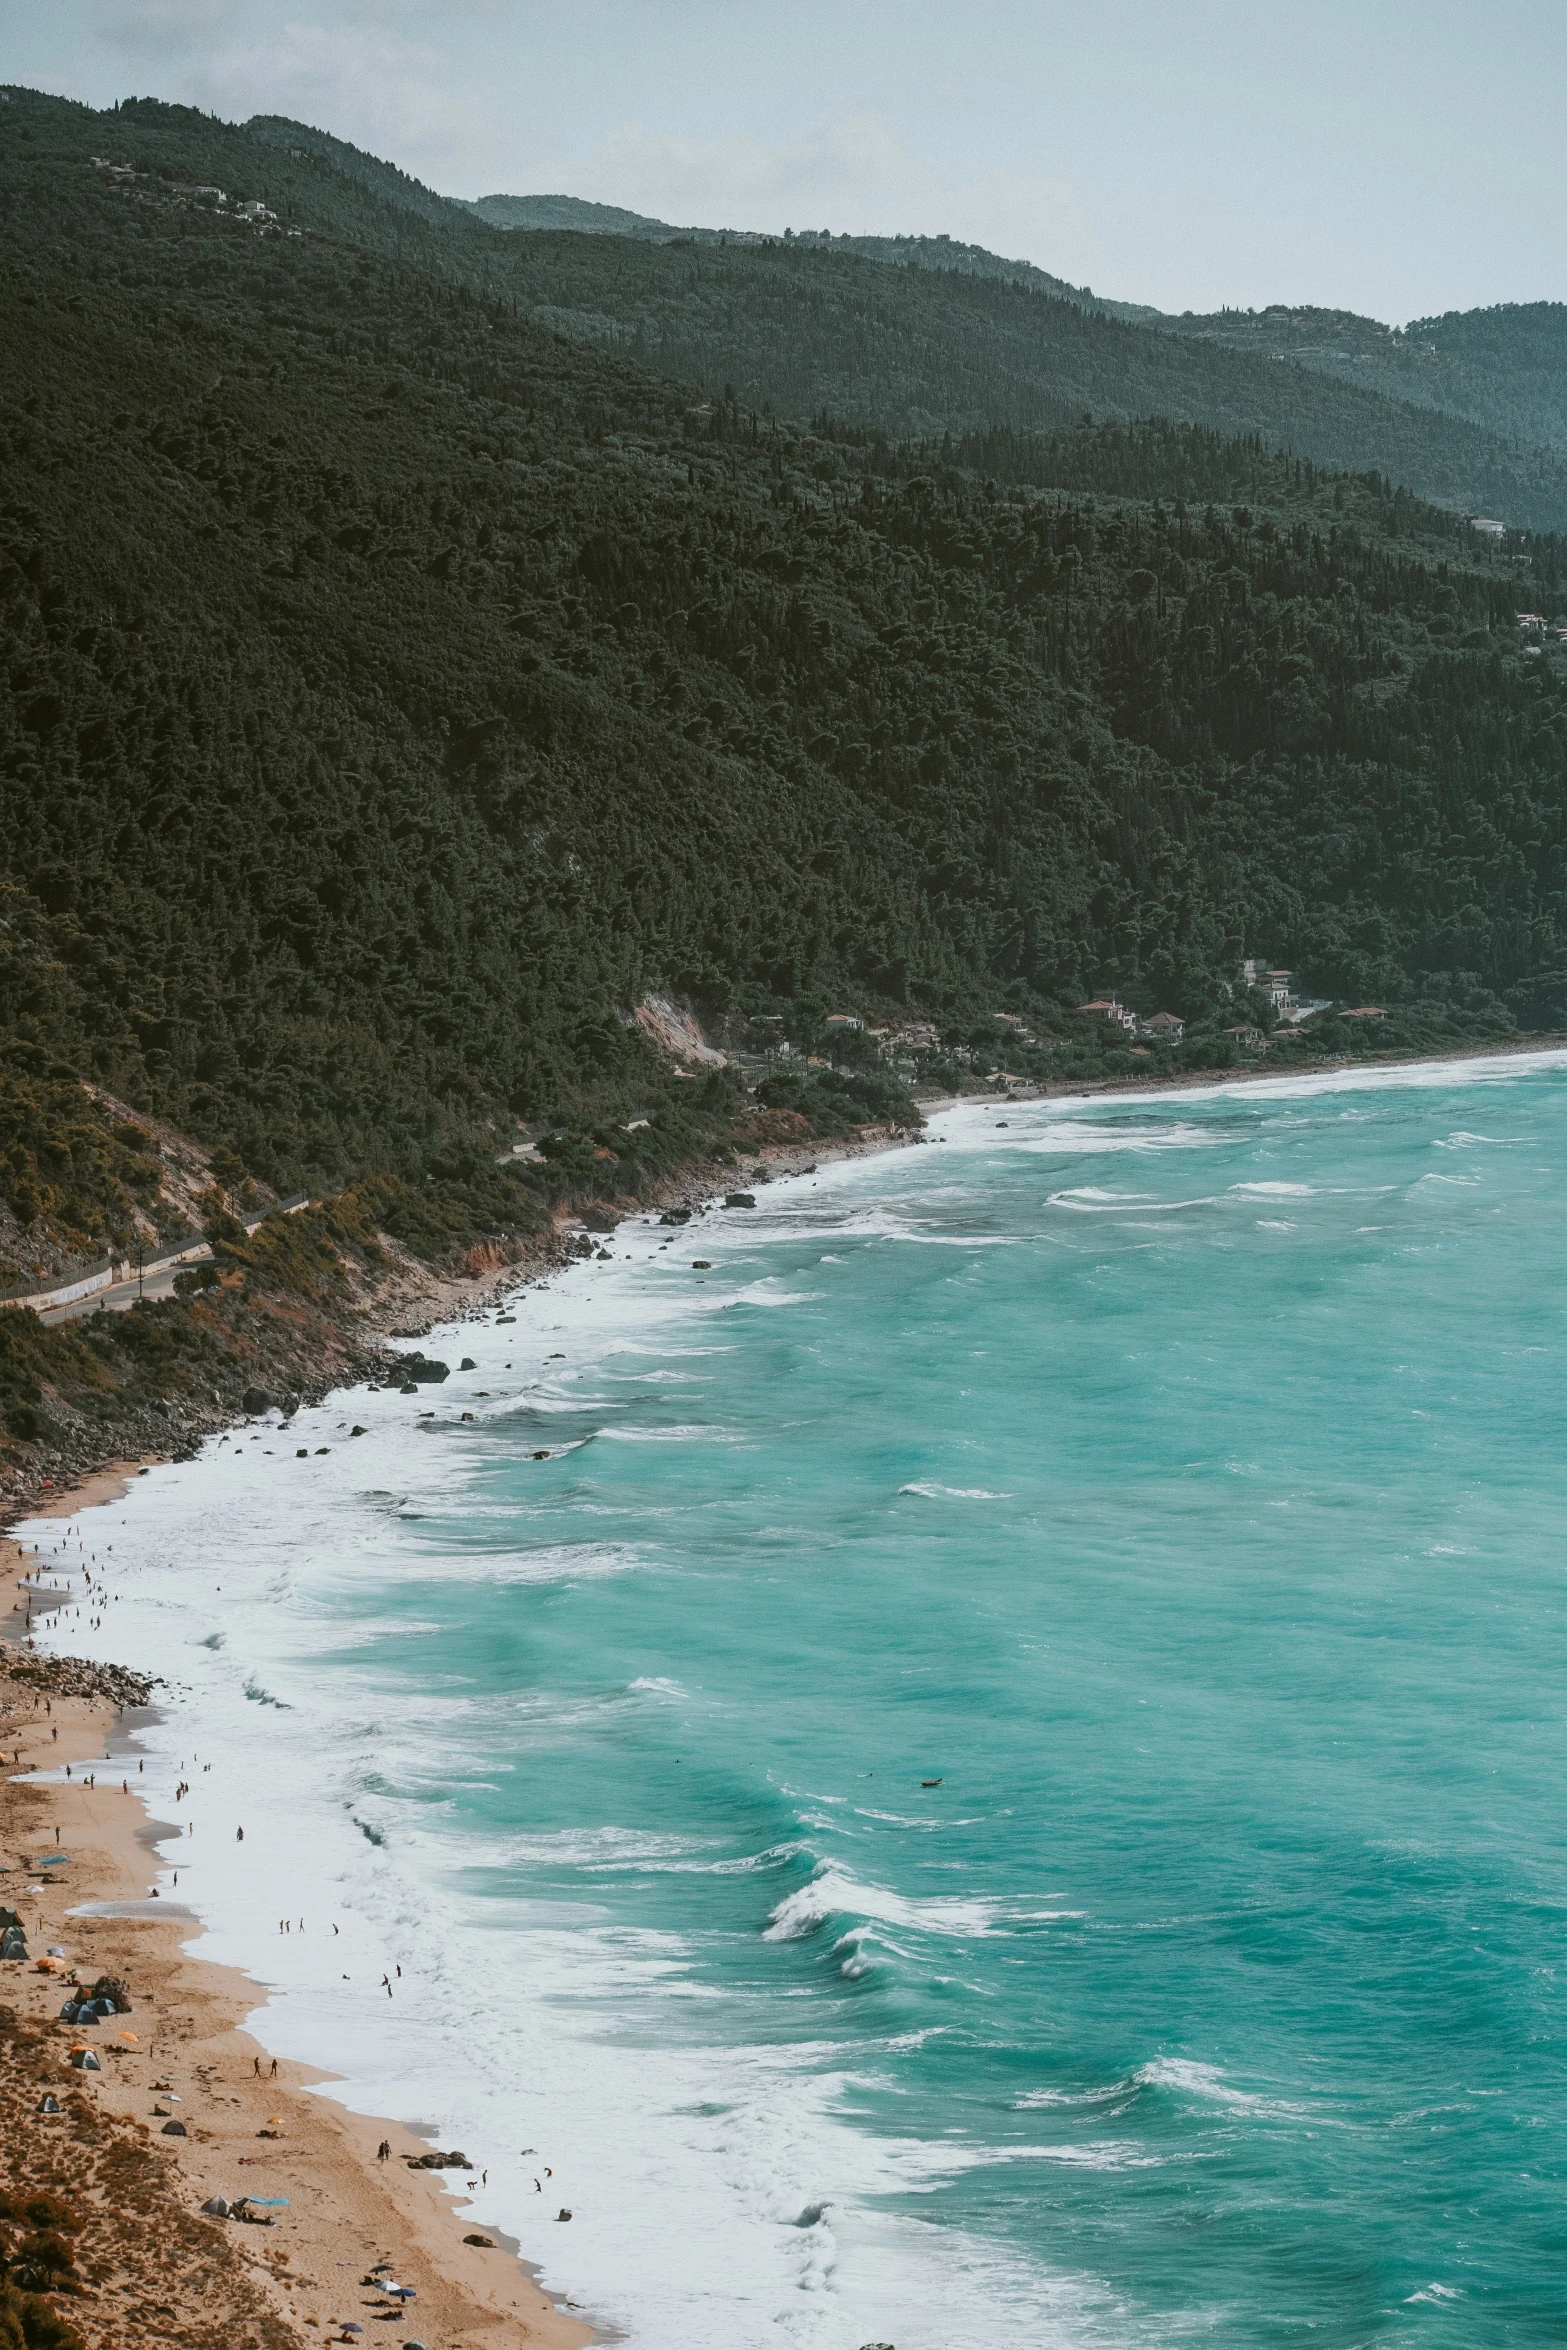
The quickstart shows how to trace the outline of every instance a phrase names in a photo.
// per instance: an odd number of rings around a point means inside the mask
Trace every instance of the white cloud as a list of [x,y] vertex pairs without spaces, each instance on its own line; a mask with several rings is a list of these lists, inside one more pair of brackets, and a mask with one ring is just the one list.
[[266,40],[233,45],[208,58],[197,77],[201,102],[240,120],[258,112],[280,113],[329,131],[442,188],[484,177],[511,148],[503,120],[488,99],[452,88],[435,47],[368,24],[326,26],[293,22]]
[[100,0],[94,21],[99,36],[117,48],[150,53],[160,57],[173,50],[185,49],[217,34],[234,15],[236,0]]

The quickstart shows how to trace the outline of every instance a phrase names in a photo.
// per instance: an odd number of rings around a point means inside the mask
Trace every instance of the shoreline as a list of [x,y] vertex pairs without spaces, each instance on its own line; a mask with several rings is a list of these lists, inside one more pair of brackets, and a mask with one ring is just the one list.
[[[169,2078],[202,2127],[173,2157],[170,2180],[190,2213],[213,2192],[232,2191],[241,2161],[284,2193],[297,2183],[284,2223],[267,2236],[220,2222],[240,2244],[246,2272],[296,2340],[332,2339],[328,2319],[363,2318],[361,2287],[345,2287],[384,2254],[419,2293],[405,2331],[473,2350],[511,2350],[514,2343],[573,2350],[596,2338],[590,2325],[544,2293],[509,2239],[490,2229],[492,2249],[465,2245],[462,2210],[431,2190],[443,2176],[375,2160],[382,2138],[402,2157],[426,2150],[409,2128],[357,2113],[331,2096],[336,2076],[288,2058],[263,2085],[250,2068],[263,2043],[243,2028],[270,2005],[270,1994],[241,1970],[200,1955],[205,1929],[191,1910],[150,1914],[145,1892],[150,1852],[161,1839],[136,1796],[83,1791],[81,1780],[45,1782],[6,1772],[5,1860],[18,1858],[20,1818],[41,1850],[55,1828],[71,1858],[64,1883],[25,1893],[33,1958],[52,1940],[66,1946],[88,1980],[97,1972],[130,1974],[135,1988],[152,1983],[151,2009],[176,2004],[184,2018],[175,2055],[164,2032],[114,2060],[124,2080],[93,2087],[97,2107],[145,2129],[154,2078]],[[1011,1098],[1013,1103],[1136,1102],[1153,1092],[1218,1094],[1239,1081],[1291,1089],[1396,1080],[1406,1072],[1567,1054],[1558,1043],[1450,1056],[1433,1055],[1268,1072],[1189,1072],[1168,1081],[1115,1082]],[[45,1690],[13,1679],[0,1659],[0,1737],[30,1763],[77,1762],[113,1753],[127,1782],[136,1729],[101,1700],[53,1697],[54,1717],[44,1716]],[[25,1515],[66,1520],[124,1497],[137,1473],[156,1464],[148,1457],[107,1465],[42,1496]],[[908,1137],[781,1145],[759,1154],[771,1181],[913,1145]],[[490,1271],[485,1304],[511,1300],[580,1261],[567,1252],[547,1264]],[[424,1337],[439,1319],[457,1324],[479,1311],[478,1282],[443,1284],[442,1308],[417,1330],[405,1312],[398,1335]],[[58,2012],[58,1984],[28,1970],[24,2013],[41,2026]],[[1005,1114],[1002,1096],[963,1095],[921,1105],[929,1113]],[[711,1168],[665,1190],[670,1205],[712,1202]],[[0,1565],[50,1564],[7,1530],[0,1537]],[[92,1918],[67,1915],[82,1900],[136,1904],[135,1914]],[[284,2137],[237,2152],[277,2111]],[[285,2279],[251,2247],[297,2253]],[[346,2235],[365,2270],[337,2265]],[[63,1734],[42,1756],[44,1720]],[[14,1642],[22,1628],[13,1614],[0,1636]],[[62,2054],[74,2034],[50,2022]],[[36,1613],[56,1612],[41,1590]],[[656,1223],[657,1204],[635,1214]]]
[[[19,1680],[8,1668],[21,1660],[9,1644],[0,1659],[0,1734],[8,1764],[0,1784],[0,1902],[21,1915],[29,1946],[26,1966],[7,1966],[0,1988],[15,2016],[53,2041],[43,2078],[64,2102],[74,2088],[102,2118],[155,2147],[168,2200],[200,2227],[226,2238],[232,2323],[257,2315],[240,2288],[257,2293],[289,2342],[340,2340],[343,2323],[394,2317],[393,2305],[364,2282],[379,2259],[413,2291],[392,2336],[463,2345],[465,2350],[583,2350],[601,2335],[546,2294],[512,2240],[478,2229],[441,2183],[454,2172],[411,2168],[431,2147],[400,2122],[359,2113],[331,2097],[334,2074],[271,2053],[249,2024],[272,2003],[264,1984],[201,1953],[207,1927],[176,1895],[152,1894],[147,1878],[170,1867],[161,1848],[181,1833],[178,1823],[157,1820],[135,1787],[138,1726],[160,1718],[160,1709],[55,1692],[46,1681]],[[66,1964],[88,1985],[105,1974],[125,1979],[133,2002],[123,2035],[117,2017],[87,2033],[58,2019]],[[32,1515],[65,1518],[123,1497],[140,1462],[127,1462],[55,1497]],[[285,2196],[271,2230],[201,2215],[209,2197]],[[29,2168],[16,2133],[32,2121],[34,2081],[15,2112],[5,2113],[9,2168],[20,2182]],[[0,1554],[6,1572],[49,1562],[7,1533]],[[72,2300],[59,2305],[98,2350],[94,2310]],[[85,2040],[100,2060],[99,2074],[73,2073],[67,2053]],[[57,1869],[25,1868],[26,1847],[69,1855]],[[64,1598],[46,1585],[35,1612],[54,1613]],[[161,2115],[184,2122],[188,2136],[166,2141]],[[68,1955],[52,1974],[36,1964],[53,1947]],[[92,2201],[72,2185],[66,2191],[81,2211]],[[15,1607],[2,1637],[14,1643]],[[209,2291],[199,2315],[214,2318]]]

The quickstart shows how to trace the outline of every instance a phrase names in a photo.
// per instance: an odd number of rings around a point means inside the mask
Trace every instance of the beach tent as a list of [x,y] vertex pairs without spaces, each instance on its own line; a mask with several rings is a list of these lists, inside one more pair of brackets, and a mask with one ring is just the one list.
[[102,2069],[98,2058],[92,2050],[85,2048],[74,2048],[70,2054],[69,2061],[73,2068],[85,2071],[89,2070],[98,2071]]
[[219,2194],[206,2200],[201,2207],[204,2214],[220,2217],[229,2217],[231,2208],[229,2202]]
[[172,2119],[165,2123],[161,2134],[173,2137],[187,2137],[187,2132],[184,2123],[176,2119]]
[[35,2110],[39,2115],[59,2114],[62,2110],[58,2100],[52,2093],[46,2093],[41,2099]]

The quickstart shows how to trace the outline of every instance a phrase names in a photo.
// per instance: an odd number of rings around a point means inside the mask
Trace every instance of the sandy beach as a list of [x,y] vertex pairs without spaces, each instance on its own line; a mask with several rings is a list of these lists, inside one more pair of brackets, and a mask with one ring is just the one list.
[[[137,1708],[58,1690],[67,1666],[26,1651],[29,1573],[49,1563],[9,1535],[0,1537],[0,1609],[10,1606],[0,1664],[0,1902],[21,1916],[29,1958],[0,1968],[0,1995],[17,2059],[0,2076],[9,2184],[53,2183],[85,2217],[80,2266],[93,2292],[60,2303],[92,2350],[147,2335],[192,2345],[249,2340],[265,2346],[340,2338],[345,2323],[429,2350],[506,2350],[525,2343],[561,2350],[593,2339],[591,2326],[545,2297],[504,2236],[464,2218],[463,2170],[412,2169],[431,2144],[399,2124],[351,2112],[323,2092],[335,2076],[269,2053],[244,2027],[268,1993],[245,1974],[201,1957],[201,1923],[168,1880],[179,1823],[149,1818],[138,1791]],[[1220,1091],[1234,1084],[1375,1083],[1426,1062],[1252,1073],[1193,1073],[1179,1081],[1064,1087],[1049,1098],[1139,1101],[1151,1092]],[[123,1497],[132,1481],[159,1464],[151,1457],[113,1464],[33,1504],[31,1517],[73,1518]],[[131,2013],[83,2032],[59,2019],[65,1979],[121,1978],[130,1986]],[[814,1164],[907,1146],[903,1137],[866,1134],[842,1144],[776,1146],[756,1155],[771,1180],[806,1173]],[[204,2202],[243,2193],[271,2199],[272,2227],[204,2216]],[[473,1312],[474,1288],[432,1293],[404,1324],[423,1333],[440,1309]],[[1003,1121],[1004,1101],[971,1096],[925,1108]],[[519,1268],[489,1288],[494,1297],[552,1278],[560,1266]],[[712,1200],[711,1168],[670,1189],[670,1205]],[[117,2180],[137,2164],[138,2224],[128,2235]],[[373,2279],[380,2262],[416,2298],[392,2302]],[[73,2071],[70,2049],[90,2043],[101,2069]],[[59,2117],[34,2112],[46,2089],[66,2108]],[[35,1615],[51,1605],[46,1582],[30,1585]]]
[[[56,2301],[92,2350],[150,2337],[195,2346],[251,2340],[265,2347],[342,2338],[344,2324],[435,2350],[575,2350],[592,2330],[549,2303],[505,2242],[466,2243],[458,2171],[409,2168],[432,2149],[399,2125],[352,2114],[311,2089],[327,2076],[269,2056],[241,2026],[266,1995],[243,1975],[200,1958],[200,1922],[174,1898],[148,1899],[159,1846],[181,1830],[150,1818],[137,1793],[137,1713],[107,1699],[54,1695],[46,1684],[16,1677],[15,1615],[0,1669],[0,1744],[8,1768],[0,1785],[0,1903],[22,1919],[29,1958],[0,1968],[0,2021],[14,2059],[0,2071],[0,2122],[8,2190],[49,2185],[85,2220],[77,2258],[88,2290]],[[132,2012],[81,2030],[58,2019],[68,1986],[109,1976],[128,1984]],[[61,1517],[118,1497],[142,1463],[122,1464],[45,1506]],[[272,2227],[202,2214],[207,2199],[272,2198]],[[8,1537],[0,1554],[8,1600],[34,1558]],[[368,2279],[381,2261],[414,2298],[395,2301]],[[87,2045],[101,2069],[73,2071],[69,2052]],[[34,2110],[52,2092],[65,2110],[56,2117]]]

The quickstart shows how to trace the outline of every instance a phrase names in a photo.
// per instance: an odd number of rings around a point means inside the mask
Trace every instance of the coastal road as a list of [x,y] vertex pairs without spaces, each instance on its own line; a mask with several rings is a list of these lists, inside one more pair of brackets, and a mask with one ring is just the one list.
[[51,1327],[104,1310],[125,1312],[142,1297],[151,1300],[173,1296],[175,1276],[190,1264],[210,1260],[210,1248],[179,1263],[148,1272],[140,1279],[134,1274],[126,1281],[114,1283],[86,1297],[41,1311],[37,1318]]

